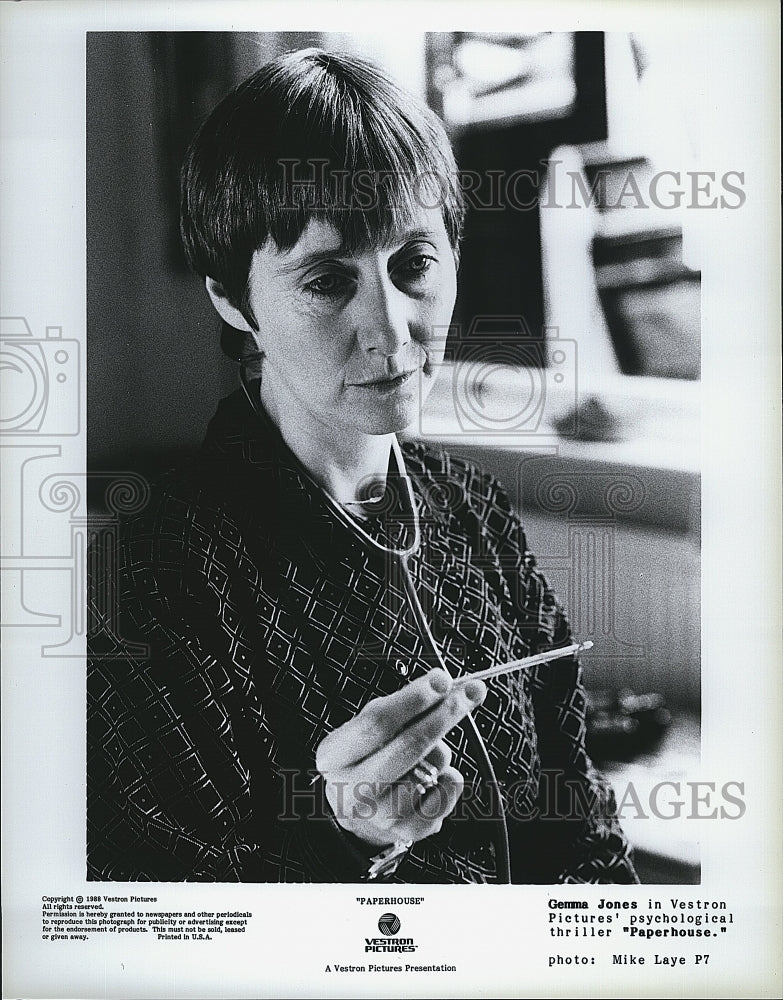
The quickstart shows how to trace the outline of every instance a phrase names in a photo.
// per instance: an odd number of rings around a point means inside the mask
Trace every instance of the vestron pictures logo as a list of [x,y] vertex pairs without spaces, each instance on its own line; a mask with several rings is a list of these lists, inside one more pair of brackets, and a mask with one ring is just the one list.
[[398,917],[392,913],[387,913],[382,915],[378,922],[378,927],[382,934],[389,936],[397,935],[401,927],[401,923]]
[[365,938],[365,952],[382,952],[405,953],[416,951],[417,946],[412,938],[395,938],[401,928],[401,921],[396,914],[388,912],[381,915],[378,921],[378,928],[385,937],[377,938]]

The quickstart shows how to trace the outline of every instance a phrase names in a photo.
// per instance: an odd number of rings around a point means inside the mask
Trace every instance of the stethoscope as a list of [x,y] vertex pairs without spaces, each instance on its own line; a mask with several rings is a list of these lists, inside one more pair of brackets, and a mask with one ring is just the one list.
[[[383,544],[364,529],[359,519],[352,517],[341,503],[329,494],[315,479],[292,452],[291,457],[298,471],[324,499],[329,509],[344,526],[371,548],[395,559],[401,571],[401,578],[417,628],[435,663],[449,675],[453,676],[432,633],[416,589],[409,565],[410,558],[419,552],[421,544],[420,521],[412,487],[396,435],[392,435],[391,446],[398,474],[405,488],[402,492],[403,501],[407,507],[406,523],[410,528],[410,537],[405,546],[398,548]],[[468,739],[477,758],[482,777],[492,793],[492,800],[498,803],[499,814],[492,819],[497,828],[496,846],[496,864],[498,883],[507,884],[511,882],[510,854],[507,824],[500,787],[484,741],[473,717],[470,713],[465,717]],[[251,409],[265,425],[270,426],[271,420],[256,396],[259,386],[248,379],[245,360],[239,359],[240,383]]]

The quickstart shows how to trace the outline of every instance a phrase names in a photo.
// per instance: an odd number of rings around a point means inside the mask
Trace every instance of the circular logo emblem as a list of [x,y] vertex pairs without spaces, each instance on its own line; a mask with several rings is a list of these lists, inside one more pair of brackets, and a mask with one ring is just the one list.
[[378,927],[381,933],[386,936],[390,936],[395,935],[399,932],[401,925],[399,918],[394,913],[385,913],[380,918],[378,922]]

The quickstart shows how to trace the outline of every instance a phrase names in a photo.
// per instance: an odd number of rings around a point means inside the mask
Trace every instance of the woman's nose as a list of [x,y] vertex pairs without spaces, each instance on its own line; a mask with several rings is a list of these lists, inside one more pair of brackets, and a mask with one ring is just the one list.
[[358,341],[365,350],[388,356],[396,355],[411,339],[411,300],[390,281],[379,280],[366,289],[356,321],[357,325],[356,333]]

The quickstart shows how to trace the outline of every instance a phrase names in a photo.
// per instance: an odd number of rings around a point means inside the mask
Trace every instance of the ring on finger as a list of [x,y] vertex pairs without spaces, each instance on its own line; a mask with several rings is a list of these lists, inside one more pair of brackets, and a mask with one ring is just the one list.
[[411,774],[417,783],[416,789],[421,795],[438,784],[439,771],[433,764],[426,760],[422,760],[412,769]]

